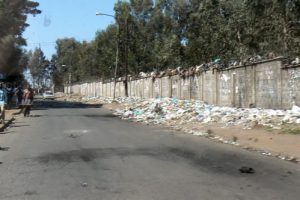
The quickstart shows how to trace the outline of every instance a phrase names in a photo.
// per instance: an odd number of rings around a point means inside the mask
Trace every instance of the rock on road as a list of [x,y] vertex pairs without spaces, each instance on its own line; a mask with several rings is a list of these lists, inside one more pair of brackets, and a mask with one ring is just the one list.
[[[172,131],[157,127],[149,127],[121,120],[115,117],[107,110],[98,106],[92,106],[54,101],[41,101],[32,113],[34,116],[27,118],[20,117],[5,134],[0,136],[0,146],[7,151],[0,151],[0,200],[90,200],[192,200],[196,199],[207,200],[245,200],[295,200],[300,198],[300,169],[299,165],[263,156],[253,152],[248,152],[239,148],[213,142],[207,139]],[[239,170],[242,166],[251,167],[255,170],[255,174],[240,173]]]

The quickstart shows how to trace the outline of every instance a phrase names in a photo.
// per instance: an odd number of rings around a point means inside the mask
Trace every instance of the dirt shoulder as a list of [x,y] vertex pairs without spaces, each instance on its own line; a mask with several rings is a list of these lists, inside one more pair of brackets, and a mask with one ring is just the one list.
[[259,151],[267,156],[269,154],[275,156],[290,159],[296,158],[300,158],[300,135],[285,134],[281,133],[281,130],[271,130],[263,127],[259,127],[251,129],[244,129],[238,126],[230,127],[225,127],[219,124],[202,125],[198,123],[199,124],[194,124],[184,125],[184,126],[194,130],[197,129],[201,131],[205,131],[210,130],[211,134],[216,135],[221,137],[224,141],[235,142],[240,146],[246,149],[255,150]]

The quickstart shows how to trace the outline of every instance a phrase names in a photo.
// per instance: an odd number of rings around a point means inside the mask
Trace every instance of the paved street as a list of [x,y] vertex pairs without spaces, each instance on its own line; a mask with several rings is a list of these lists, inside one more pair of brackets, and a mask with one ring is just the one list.
[[[41,102],[32,113],[33,117],[27,118],[20,117],[7,131],[5,135],[0,135],[0,145],[3,149],[0,153],[0,200],[100,200],[193,200],[197,199],[206,200],[231,200],[235,199],[268,200],[295,200],[300,198],[300,169],[299,165],[272,158],[268,158],[255,153],[245,151],[238,148],[213,142],[207,139],[168,130],[162,128],[145,126],[138,124],[122,121],[100,106],[91,106],[58,102]],[[253,167],[255,174],[241,174],[238,169],[242,166]]]

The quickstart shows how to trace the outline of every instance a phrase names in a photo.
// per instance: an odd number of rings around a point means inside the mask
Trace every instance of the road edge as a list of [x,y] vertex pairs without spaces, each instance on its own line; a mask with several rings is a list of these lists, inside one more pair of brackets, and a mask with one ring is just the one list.
[[10,124],[13,124],[11,123],[17,119],[13,116],[19,115],[20,113],[20,111],[18,111],[13,113],[12,112],[10,119],[5,122],[6,123],[1,124],[0,129],[0,134],[4,134],[3,133],[7,127],[9,127]]

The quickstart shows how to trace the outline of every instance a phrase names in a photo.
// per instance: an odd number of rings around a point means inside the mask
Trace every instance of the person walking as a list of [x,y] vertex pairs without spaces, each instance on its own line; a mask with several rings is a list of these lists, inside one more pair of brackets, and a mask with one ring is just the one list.
[[4,89],[2,84],[0,84],[0,122],[1,124],[5,122],[5,107],[7,103],[7,97],[6,90]]
[[9,110],[10,108],[11,107],[14,94],[14,90],[11,84],[7,84],[6,90],[7,100],[7,106]]
[[20,106],[22,103],[23,93],[23,89],[20,87],[19,86],[16,92],[16,98],[17,102],[16,106],[19,107],[20,107]]
[[24,90],[22,101],[22,104],[24,112],[24,117],[28,117],[30,114],[31,109],[33,102],[34,95],[33,92],[32,88],[30,86],[28,87]]

